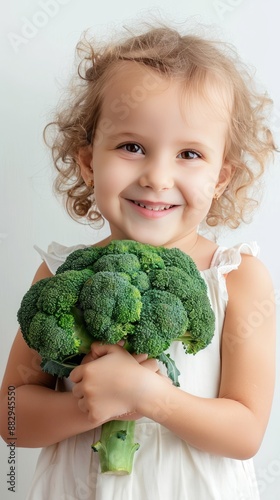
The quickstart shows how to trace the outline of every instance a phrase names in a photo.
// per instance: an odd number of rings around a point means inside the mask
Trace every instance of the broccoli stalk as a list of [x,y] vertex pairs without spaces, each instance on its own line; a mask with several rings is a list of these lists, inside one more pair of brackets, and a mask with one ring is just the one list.
[[[169,249],[142,244],[131,240],[117,240],[104,247],[88,247],[72,252],[53,277],[42,280],[33,285],[23,298],[18,314],[18,319],[25,342],[41,355],[43,370],[59,377],[67,377],[73,368],[81,362],[83,355],[90,351],[91,342],[97,341],[112,344],[124,340],[126,349],[133,354],[145,353],[163,362],[174,385],[179,386],[179,371],[167,351],[173,341],[181,341],[187,354],[195,354],[211,342],[214,332],[215,319],[209,300],[205,283],[191,258],[176,248]],[[129,474],[132,469],[134,453],[140,446],[134,442],[135,422],[116,420],[103,424],[100,441],[92,446],[99,453],[102,472],[118,474]]]
[[102,425],[100,440],[92,445],[92,449],[99,454],[101,472],[106,474],[123,475],[130,474],[132,470],[134,454],[139,448],[139,443],[134,443],[135,421],[129,421],[113,420]]

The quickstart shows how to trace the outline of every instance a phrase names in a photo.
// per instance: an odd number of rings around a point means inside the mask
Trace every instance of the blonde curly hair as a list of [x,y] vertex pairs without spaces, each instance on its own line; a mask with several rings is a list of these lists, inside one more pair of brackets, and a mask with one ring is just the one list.
[[58,173],[54,185],[55,192],[64,196],[66,208],[71,217],[78,220],[84,219],[96,223],[103,223],[103,219],[95,203],[94,188],[86,185],[81,175],[80,168],[76,160],[79,150],[93,141],[100,116],[106,86],[112,77],[118,70],[121,61],[134,61],[157,72],[162,76],[176,78],[184,81],[188,90],[202,92],[210,75],[219,80],[232,97],[232,105],[225,154],[225,160],[233,166],[234,173],[225,191],[219,199],[214,199],[205,222],[211,227],[220,224],[235,228],[242,222],[246,220],[258,203],[253,189],[264,172],[267,163],[276,148],[274,144],[272,134],[267,125],[268,111],[273,103],[267,94],[258,92],[251,74],[238,58],[234,49],[228,44],[191,34],[181,34],[175,29],[166,26],[149,27],[141,34],[129,34],[124,38],[111,43],[99,44],[85,37],[77,46],[77,53],[80,60],[77,75],[72,83],[68,97],[63,103],[62,108],[57,111],[54,120],[46,126],[44,133],[52,129],[53,133],[46,141],[51,146],[54,163]]

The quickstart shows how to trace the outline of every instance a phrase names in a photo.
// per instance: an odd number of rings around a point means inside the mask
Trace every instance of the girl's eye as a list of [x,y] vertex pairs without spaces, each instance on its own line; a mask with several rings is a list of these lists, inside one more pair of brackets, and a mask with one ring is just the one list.
[[191,150],[187,150],[185,151],[181,151],[183,152],[179,153],[178,158],[187,160],[191,160],[199,158],[201,158],[201,155],[195,151]]
[[143,148],[139,145],[135,143],[127,143],[120,146],[119,145],[119,149],[122,149],[130,153],[137,154],[144,154]]

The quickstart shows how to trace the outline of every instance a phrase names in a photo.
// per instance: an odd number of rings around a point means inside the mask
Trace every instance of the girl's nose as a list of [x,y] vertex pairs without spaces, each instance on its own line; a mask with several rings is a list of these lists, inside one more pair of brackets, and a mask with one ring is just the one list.
[[153,165],[149,164],[151,165],[146,165],[146,169],[141,175],[139,179],[139,183],[141,187],[145,187],[153,189],[155,191],[160,191],[170,189],[174,186],[174,180],[172,175],[171,170],[168,166],[158,165]]

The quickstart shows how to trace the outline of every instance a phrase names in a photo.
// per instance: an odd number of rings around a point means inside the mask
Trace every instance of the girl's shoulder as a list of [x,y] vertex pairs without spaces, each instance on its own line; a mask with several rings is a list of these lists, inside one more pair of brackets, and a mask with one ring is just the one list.
[[220,265],[219,269],[223,269],[227,276],[226,280],[227,284],[228,295],[232,298],[233,294],[241,301],[249,299],[253,305],[260,301],[274,300],[274,294],[273,281],[269,271],[263,262],[258,257],[259,254],[257,245],[254,247],[249,244],[244,244],[236,249],[235,247],[231,249],[233,254],[231,258],[231,264],[222,261]]

